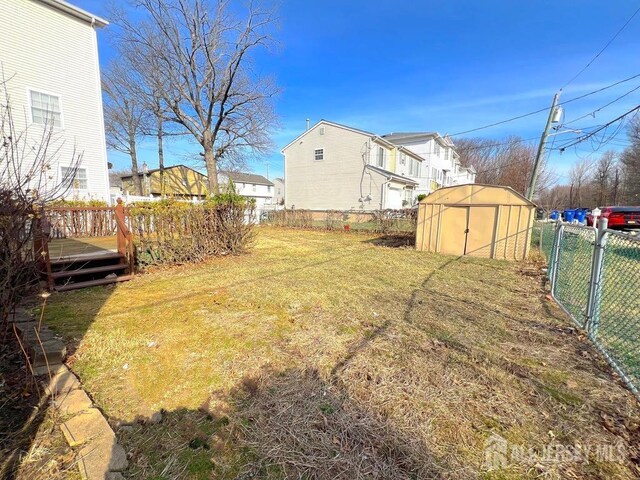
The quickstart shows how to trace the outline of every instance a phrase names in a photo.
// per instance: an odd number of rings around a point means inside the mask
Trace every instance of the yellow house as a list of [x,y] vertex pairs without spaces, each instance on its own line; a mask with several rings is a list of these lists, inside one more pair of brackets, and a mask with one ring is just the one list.
[[[143,195],[156,197],[165,195],[171,197],[184,197],[188,198],[197,197],[202,198],[207,195],[207,176],[191,168],[184,165],[177,165],[164,168],[162,172],[158,169],[151,169],[146,174],[138,173],[142,183]],[[122,176],[122,189],[124,193],[133,195],[136,193],[133,183],[133,175]]]

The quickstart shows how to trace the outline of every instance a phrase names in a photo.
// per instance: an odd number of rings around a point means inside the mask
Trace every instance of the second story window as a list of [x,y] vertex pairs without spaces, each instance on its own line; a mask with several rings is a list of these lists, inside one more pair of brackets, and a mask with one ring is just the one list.
[[31,90],[30,92],[31,114],[33,123],[38,124],[56,127],[62,127],[62,116],[60,104],[60,97]]
[[317,161],[322,161],[324,158],[324,149],[320,148],[322,149],[315,149],[314,152],[314,160]]
[[450,149],[446,148],[445,147],[444,156],[445,160],[449,161],[448,160],[450,159]]
[[257,187],[256,184],[252,184],[252,191],[255,192],[256,192]]
[[401,165],[405,165],[406,163],[406,155],[403,153],[401,153],[400,156],[400,163]]
[[384,148],[382,147],[378,147],[377,156],[377,161],[376,165],[381,168],[385,168],[385,156],[386,152]]
[[440,156],[441,150],[440,146],[436,141],[434,144],[434,152],[436,156]]

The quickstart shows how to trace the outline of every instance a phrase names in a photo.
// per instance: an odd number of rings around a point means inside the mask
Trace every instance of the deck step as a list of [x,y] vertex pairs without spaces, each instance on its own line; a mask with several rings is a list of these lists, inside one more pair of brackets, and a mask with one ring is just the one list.
[[116,259],[120,260],[124,258],[124,255],[116,252],[111,253],[96,255],[88,255],[63,257],[56,259],[51,259],[51,266],[55,266],[64,265],[80,262],[86,263],[96,261],[114,260]]
[[52,272],[51,277],[55,279],[63,278],[81,275],[89,275],[99,273],[109,272],[113,272],[126,269],[129,266],[126,264],[116,264],[112,265],[109,265],[97,267],[76,269],[72,270],[64,270]]
[[63,285],[55,286],[54,290],[58,292],[62,292],[77,289],[111,284],[121,282],[127,281],[133,279],[133,275],[123,275],[121,276],[116,276],[97,280],[93,280],[81,282],[70,283]]

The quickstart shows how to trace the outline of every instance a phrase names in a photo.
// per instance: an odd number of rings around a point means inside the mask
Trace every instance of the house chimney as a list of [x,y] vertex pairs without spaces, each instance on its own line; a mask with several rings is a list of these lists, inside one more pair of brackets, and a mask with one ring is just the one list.
[[306,130],[309,130],[310,124],[310,120],[308,117],[306,120]]

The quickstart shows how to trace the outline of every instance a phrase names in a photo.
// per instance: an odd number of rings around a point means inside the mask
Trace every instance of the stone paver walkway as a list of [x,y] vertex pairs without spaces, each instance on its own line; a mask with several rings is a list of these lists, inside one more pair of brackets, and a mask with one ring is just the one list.
[[43,385],[46,394],[50,396],[53,404],[67,420],[60,427],[69,445],[77,451],[79,469],[82,477],[87,480],[120,480],[124,478],[121,473],[127,468],[128,462],[125,451],[118,443],[115,435],[101,411],[94,407],[92,401],[84,391],[78,379],[63,363],[66,356],[66,347],[63,341],[55,336],[53,332],[44,326],[39,326],[27,311],[18,311],[15,316],[15,325],[23,347],[29,356],[32,370]]

